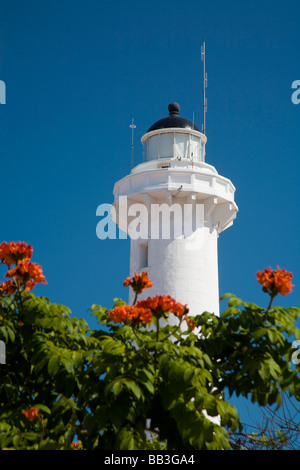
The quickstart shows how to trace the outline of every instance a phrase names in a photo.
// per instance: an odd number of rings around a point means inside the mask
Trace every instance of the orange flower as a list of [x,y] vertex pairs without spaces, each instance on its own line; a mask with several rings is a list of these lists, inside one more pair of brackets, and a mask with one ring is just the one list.
[[159,317],[164,316],[165,313],[173,313],[180,317],[188,312],[187,306],[175,301],[171,296],[167,296],[163,295],[163,296],[156,295],[155,297],[150,297],[146,300],[141,300],[137,302],[136,306],[138,307],[147,308],[151,310],[155,316],[159,318]]
[[11,242],[7,243],[5,242],[1,243],[0,248],[0,258],[1,262],[7,264],[7,265],[16,264],[20,261],[24,261],[25,260],[30,261],[33,251],[32,246],[24,242],[18,242]]
[[150,309],[145,308],[141,308],[134,306],[123,305],[113,308],[115,309],[110,310],[108,314],[110,319],[116,323],[127,322],[131,322],[135,324],[140,322],[146,324],[151,322],[152,318],[152,313]]
[[195,329],[196,325],[195,321],[191,318],[187,316],[185,318],[188,328],[192,329],[193,330]]
[[130,285],[131,283],[131,278],[129,277],[127,277],[124,282],[123,285],[124,286],[126,287]]
[[16,290],[16,286],[14,282],[15,281],[9,280],[0,284],[0,294],[13,294]]
[[178,302],[174,302],[176,303],[172,306],[172,308],[171,312],[180,317],[181,317],[188,312],[187,306],[186,304],[184,305]]
[[133,277],[132,278],[128,277],[125,280],[123,284],[125,286],[131,286],[133,290],[134,291],[138,294],[142,292],[143,290],[153,286],[152,282],[149,280],[147,272],[142,272],[141,274],[135,273]]
[[42,268],[36,263],[31,263],[33,262],[28,263],[25,259],[24,261],[19,261],[15,268],[10,269],[5,275],[5,277],[10,277],[16,279],[21,285],[25,285],[27,290],[32,290],[34,286],[38,283],[43,283],[47,284],[45,277],[42,273]]
[[71,445],[71,447],[75,449],[76,450],[82,450],[82,443],[80,442],[72,442]]
[[0,245],[0,260],[2,263],[6,263],[6,261],[10,254],[10,249],[9,251],[8,243],[4,242],[3,241]]
[[33,420],[38,418],[39,417],[38,410],[36,407],[31,407],[33,408],[30,408],[26,411],[22,411],[22,414],[24,414],[28,420],[32,421]]
[[135,306],[133,307],[136,313],[135,314],[137,317],[138,321],[143,322],[141,323],[147,324],[151,322],[152,320],[152,312],[150,309]]
[[269,267],[268,269],[264,269],[264,271],[258,271],[256,274],[257,279],[260,284],[263,285],[263,291],[270,294],[273,297],[279,293],[284,296],[288,293],[292,292],[292,287],[294,287],[291,282],[293,274],[292,273],[280,268],[277,265],[277,270],[273,270]]
[[128,320],[128,306],[122,305],[124,306],[116,307],[110,311],[109,309],[108,315],[111,320],[116,323],[129,321]]

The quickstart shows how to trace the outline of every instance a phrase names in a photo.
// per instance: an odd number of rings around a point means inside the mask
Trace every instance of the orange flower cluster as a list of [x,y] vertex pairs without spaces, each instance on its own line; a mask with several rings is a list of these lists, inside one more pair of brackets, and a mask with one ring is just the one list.
[[[8,243],[4,242],[0,244],[0,263],[7,265],[9,269],[5,276],[7,278],[13,278],[0,284],[0,294],[6,293],[7,294],[12,294],[16,291],[18,286],[25,287],[26,290],[30,291],[38,283],[47,283],[43,274],[41,266],[30,261],[33,251],[32,246],[24,242],[10,242]],[[14,263],[15,267],[11,267]]]
[[152,318],[152,314],[151,310],[146,308],[142,308],[135,306],[121,305],[123,306],[118,306],[111,310],[110,310],[108,314],[110,319],[116,323],[125,322],[131,322],[135,324],[140,323],[140,322],[146,324],[151,322]]
[[[182,319],[186,320],[189,329],[194,329],[196,325],[194,320],[187,316],[188,310],[187,306],[175,301],[171,296],[161,295],[157,295],[154,297],[149,297],[145,300],[141,300],[132,306],[125,305],[117,306],[113,309],[109,310],[108,315],[110,319],[116,323],[126,323],[131,322],[133,325],[141,323],[147,324],[151,322],[154,315],[157,319],[164,317],[169,313],[173,313],[182,320]],[[141,274],[135,273],[134,278],[127,277],[122,285],[127,286],[131,286],[137,295],[147,288],[152,287],[153,283],[149,280],[147,272],[142,272]]]
[[39,416],[38,409],[36,407],[32,407],[26,411],[22,411],[22,415],[23,413],[27,419],[31,421],[36,419],[40,417]]
[[123,286],[131,286],[133,290],[134,291],[138,294],[140,294],[145,289],[149,288],[153,286],[152,282],[149,280],[147,272],[142,272],[141,274],[135,273],[133,277],[132,278],[128,277],[124,280]]
[[263,285],[263,291],[270,294],[273,297],[279,293],[284,296],[288,293],[292,292],[293,283],[291,283],[292,277],[292,273],[280,268],[277,265],[277,270],[273,270],[269,267],[268,269],[264,269],[264,271],[258,271],[256,274],[257,279],[260,284]]
[[26,284],[26,290],[32,290],[34,286],[38,283],[46,283],[45,277],[42,273],[42,268],[36,263],[31,263],[33,262],[28,263],[27,261],[20,261],[15,268],[10,269],[6,274],[5,277],[10,277],[15,279],[22,285]]
[[75,450],[82,450],[82,444],[83,443],[79,442],[75,441],[77,442],[72,442],[70,446]]
[[3,294],[13,294],[16,290],[16,286],[14,282],[15,281],[9,280],[1,283],[0,284],[0,295]]
[[138,307],[150,309],[154,315],[158,318],[162,317],[166,313],[172,313],[179,317],[181,317],[186,314],[187,314],[188,310],[187,306],[175,301],[171,296],[167,296],[163,295],[163,296],[156,295],[155,297],[150,297],[147,299],[138,301],[136,305]]
[[12,264],[16,264],[20,261],[25,260],[30,260],[33,252],[32,246],[24,242],[10,242],[8,243],[4,242],[0,244],[0,259],[1,263],[7,264],[9,266]]

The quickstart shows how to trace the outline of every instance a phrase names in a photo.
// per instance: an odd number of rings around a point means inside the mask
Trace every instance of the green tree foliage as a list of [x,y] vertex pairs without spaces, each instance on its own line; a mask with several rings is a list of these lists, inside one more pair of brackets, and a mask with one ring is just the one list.
[[[300,308],[269,307],[265,309],[239,299],[232,295],[227,294],[228,307],[219,318],[207,312],[193,318],[194,323],[188,322],[188,316],[179,314],[177,326],[171,326],[165,321],[171,314],[166,310],[152,310],[151,321],[143,322],[140,317],[132,317],[116,323],[107,308],[97,305],[91,306],[91,314],[97,318],[99,328],[90,329],[84,320],[73,317],[66,306],[54,304],[44,297],[37,297],[20,285],[13,293],[2,293],[0,297],[0,339],[6,343],[6,364],[0,364],[0,449],[65,449],[130,450],[165,448],[169,450],[230,449],[230,434],[241,432],[241,424],[237,410],[224,397],[225,391],[246,397],[262,406],[280,405],[281,392],[285,392],[300,401],[300,386],[299,373],[291,360],[294,349],[291,341],[300,338],[300,331],[295,325],[300,313]],[[127,308],[125,302],[115,299],[115,308]]]

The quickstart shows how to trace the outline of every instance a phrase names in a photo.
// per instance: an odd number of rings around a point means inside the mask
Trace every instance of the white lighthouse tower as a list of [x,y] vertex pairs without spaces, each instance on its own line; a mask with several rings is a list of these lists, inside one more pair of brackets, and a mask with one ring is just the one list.
[[[214,167],[205,162],[205,152],[206,136],[190,121],[179,115],[180,107],[176,102],[168,105],[169,115],[153,124],[143,136],[141,140],[144,148],[144,162],[132,168],[131,173],[116,183],[114,189],[114,202],[119,228],[130,235],[130,277],[136,272],[146,271],[154,286],[146,291],[138,298],[144,298],[155,295],[170,295],[177,301],[188,305],[190,315],[196,315],[206,311],[219,315],[218,253],[217,247],[219,234],[232,225],[238,209],[234,201],[235,188],[230,180],[220,175]],[[133,303],[133,294],[130,289],[129,303]]]

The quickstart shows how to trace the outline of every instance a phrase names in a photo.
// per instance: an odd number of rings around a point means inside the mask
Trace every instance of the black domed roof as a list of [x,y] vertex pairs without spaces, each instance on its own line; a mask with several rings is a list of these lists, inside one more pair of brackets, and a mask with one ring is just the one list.
[[159,120],[150,127],[147,132],[150,132],[156,130],[167,128],[183,128],[195,130],[201,132],[199,128],[192,122],[184,118],[179,116],[180,105],[175,102],[171,102],[168,107],[169,112],[169,116]]

